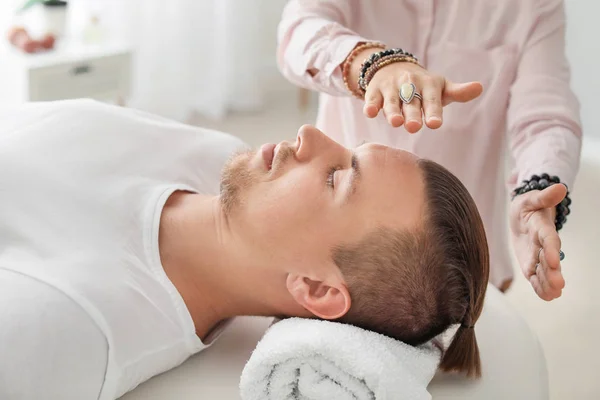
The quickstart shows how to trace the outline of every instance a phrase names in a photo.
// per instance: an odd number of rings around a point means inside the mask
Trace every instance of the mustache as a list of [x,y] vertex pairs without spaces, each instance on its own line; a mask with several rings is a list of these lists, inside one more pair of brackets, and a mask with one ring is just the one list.
[[278,151],[272,163],[272,168],[273,170],[277,168],[281,165],[290,157],[294,156],[295,153],[293,148],[291,147],[286,146],[282,146]]

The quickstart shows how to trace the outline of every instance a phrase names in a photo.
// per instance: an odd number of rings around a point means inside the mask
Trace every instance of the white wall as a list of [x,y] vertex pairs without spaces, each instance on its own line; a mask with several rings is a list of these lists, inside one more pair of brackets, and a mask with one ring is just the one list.
[[572,86],[579,99],[581,106],[584,133],[584,137],[593,138],[600,140],[600,30],[600,22],[597,18],[600,14],[600,0],[566,0],[567,24],[567,55],[571,63],[572,75]]
[[0,0],[0,40],[5,40],[7,30],[11,23],[13,19],[13,14],[16,9],[24,3],[20,0]]

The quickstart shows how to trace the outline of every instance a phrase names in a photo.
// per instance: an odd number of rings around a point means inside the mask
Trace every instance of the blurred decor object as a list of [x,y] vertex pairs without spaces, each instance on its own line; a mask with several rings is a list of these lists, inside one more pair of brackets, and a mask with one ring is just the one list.
[[104,38],[104,34],[103,29],[100,23],[98,16],[92,15],[89,20],[84,29],[83,34],[83,42],[87,44],[97,44],[102,42]]
[[67,24],[67,1],[59,0],[27,0],[24,5],[17,12],[22,13],[36,6],[41,8],[42,6],[40,16],[41,30],[46,34],[52,34],[56,39],[64,36]]
[[7,36],[9,41],[12,45],[29,54],[41,51],[53,49],[55,42],[55,38],[53,34],[49,33],[44,36],[41,40],[36,40],[32,39],[26,29],[20,26],[18,27],[14,27],[10,29]]

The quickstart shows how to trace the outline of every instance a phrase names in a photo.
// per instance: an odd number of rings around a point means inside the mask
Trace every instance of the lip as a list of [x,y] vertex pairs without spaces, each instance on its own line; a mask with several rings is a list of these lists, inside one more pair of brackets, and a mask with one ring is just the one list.
[[268,143],[270,144],[264,144],[261,148],[261,154],[265,164],[266,167],[270,172],[272,165],[275,154],[276,144]]

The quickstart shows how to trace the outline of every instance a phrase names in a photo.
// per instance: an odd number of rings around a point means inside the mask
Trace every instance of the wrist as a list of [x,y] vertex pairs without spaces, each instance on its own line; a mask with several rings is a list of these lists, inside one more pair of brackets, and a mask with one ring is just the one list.
[[342,66],[342,73],[345,85],[351,94],[358,98],[364,98],[367,86],[375,74],[382,68],[392,63],[413,63],[418,65],[418,59],[411,54],[399,48],[387,49],[383,44],[376,42],[371,42],[367,43],[360,43],[353,49],[344,62]]
[[512,193],[512,199],[519,195],[526,193],[533,190],[543,190],[548,187],[555,184],[564,184],[567,189],[567,194],[563,200],[553,208],[552,213],[556,230],[560,231],[567,219],[567,217],[570,213],[570,209],[571,201],[567,185],[561,182],[559,177],[555,176],[550,176],[546,173],[539,175],[534,175],[528,180],[523,181],[521,186],[514,189]]
[[371,55],[361,66],[360,74],[358,84],[362,92],[366,92],[368,84],[380,70],[392,64],[399,64],[405,67],[409,64],[414,64],[418,65],[418,61],[412,54],[404,52],[402,49],[389,49]]
[[342,73],[345,85],[349,92],[355,96],[355,97],[362,98],[362,94],[358,82],[358,78],[360,74],[361,66],[365,59],[371,55],[386,48],[384,44],[377,42],[369,42],[365,43],[358,43],[346,58],[342,65]]
[[353,91],[359,91],[360,89],[358,83],[359,78],[361,73],[361,68],[363,63],[367,59],[373,54],[381,51],[383,48],[370,48],[364,50],[357,53],[353,61],[349,67],[349,75],[348,73],[349,84]]

